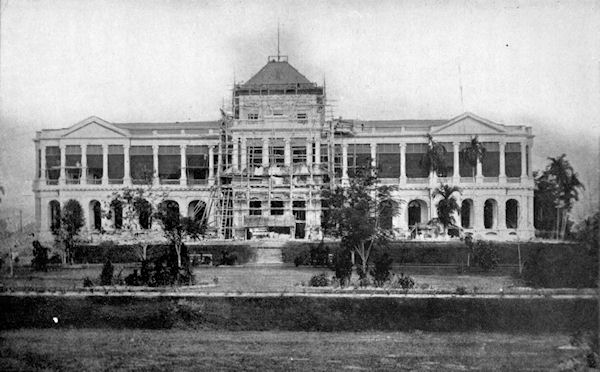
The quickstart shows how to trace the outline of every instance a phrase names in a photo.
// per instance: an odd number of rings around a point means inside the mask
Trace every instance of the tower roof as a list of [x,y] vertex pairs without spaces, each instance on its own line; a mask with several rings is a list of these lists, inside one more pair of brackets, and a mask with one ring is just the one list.
[[257,73],[245,83],[241,85],[244,88],[248,88],[258,86],[287,85],[297,85],[304,86],[308,85],[313,86],[314,84],[312,83],[303,75],[286,61],[281,61],[269,60],[269,62]]

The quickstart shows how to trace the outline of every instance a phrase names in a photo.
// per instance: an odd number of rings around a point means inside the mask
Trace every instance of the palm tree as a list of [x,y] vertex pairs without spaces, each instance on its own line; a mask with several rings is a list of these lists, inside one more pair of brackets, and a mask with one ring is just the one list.
[[446,150],[444,146],[437,142],[433,140],[433,137],[429,134],[427,134],[428,143],[428,147],[427,151],[423,156],[421,160],[421,166],[426,169],[431,173],[432,172],[442,173],[445,172],[445,158]]
[[478,140],[478,136],[474,136],[471,140],[468,146],[464,148],[461,152],[463,159],[467,161],[471,165],[473,177],[475,177],[475,172],[478,160],[481,161],[485,156],[486,150],[482,143]]
[[461,194],[462,190],[456,186],[451,186],[447,184],[440,184],[440,186],[434,190],[432,196],[434,197],[441,196],[436,208],[437,210],[438,218],[444,227],[444,232],[446,235],[448,226],[454,224],[455,222],[453,213],[460,210],[457,200],[455,196],[456,193]]
[[567,213],[571,210],[575,201],[579,200],[579,191],[585,188],[582,184],[570,163],[566,158],[566,153],[560,156],[555,158],[550,157],[547,159],[551,162],[546,167],[545,175],[549,180],[555,184],[555,203],[557,211],[556,231],[557,237],[564,238],[568,221],[568,217]]

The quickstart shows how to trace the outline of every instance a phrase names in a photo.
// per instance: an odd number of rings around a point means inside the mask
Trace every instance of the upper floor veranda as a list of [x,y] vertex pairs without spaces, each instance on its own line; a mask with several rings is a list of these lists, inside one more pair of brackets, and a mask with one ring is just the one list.
[[[377,168],[380,180],[387,184],[396,184],[402,187],[424,187],[442,182],[467,187],[491,186],[532,187],[531,167],[533,139],[530,127],[502,125],[467,113],[450,120],[355,121],[330,137],[318,132],[303,130],[302,125],[287,124],[278,131],[254,129],[232,131],[225,140],[221,132],[221,122],[113,124],[95,117],[89,118],[68,128],[38,132],[35,140],[37,156],[34,187],[35,191],[63,189],[122,187],[149,183],[169,188],[203,188],[214,184],[216,177],[226,174],[281,178],[275,185],[288,185],[294,181],[288,177],[311,178],[311,182],[321,183],[329,173],[326,168],[331,165],[335,180],[343,181],[353,177],[358,169],[369,166]],[[445,159],[446,169],[432,175],[420,164],[428,145],[427,134],[446,149]],[[484,158],[473,166],[461,156],[461,150],[466,147],[475,135],[487,150]],[[227,140],[227,146],[219,145]]]

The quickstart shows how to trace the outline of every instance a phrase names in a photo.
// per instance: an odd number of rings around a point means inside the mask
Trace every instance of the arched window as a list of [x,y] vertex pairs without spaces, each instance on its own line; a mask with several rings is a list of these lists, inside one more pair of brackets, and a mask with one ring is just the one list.
[[463,228],[473,228],[474,212],[473,205],[473,201],[470,199],[466,199],[462,201],[461,206],[461,224]]
[[49,202],[49,226],[51,231],[55,231],[59,228],[60,228],[61,211],[61,207],[59,202],[55,200],[53,200]]
[[96,200],[91,200],[89,206],[89,215],[90,227],[93,229],[100,231],[102,228],[102,212],[100,202]]
[[152,206],[147,200],[143,199],[139,199],[134,202],[134,208],[137,214],[138,214],[138,218],[139,224],[142,229],[149,229],[151,226]]
[[192,200],[188,205],[188,211],[187,216],[195,220],[198,220],[202,218],[205,212],[206,207],[206,203],[200,200]]
[[485,201],[484,208],[484,228],[488,229],[492,229],[497,227],[497,202],[493,199],[489,199]]
[[506,203],[506,227],[510,229],[514,229],[518,228],[518,219],[519,205],[517,200],[513,199],[509,199]]
[[408,226],[414,226],[415,224],[424,223],[428,222],[428,215],[427,204],[422,200],[411,200],[408,205]]
[[123,224],[123,212],[121,200],[115,199],[113,200],[112,200],[110,205],[111,209],[112,216],[113,226],[116,229],[121,229]]

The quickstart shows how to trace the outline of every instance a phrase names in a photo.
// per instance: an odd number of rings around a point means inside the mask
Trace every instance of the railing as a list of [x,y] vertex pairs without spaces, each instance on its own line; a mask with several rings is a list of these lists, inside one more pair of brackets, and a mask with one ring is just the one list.
[[109,179],[109,184],[123,184],[123,179]]
[[165,185],[179,185],[180,183],[180,179],[162,179],[161,177],[160,182],[160,184]]
[[429,178],[428,177],[426,178],[407,178],[407,183],[418,184],[425,184],[429,182]]
[[473,183],[475,182],[475,178],[473,177],[460,177],[460,183]]
[[204,185],[208,184],[208,179],[194,179],[188,178],[187,181],[187,185]]
[[521,178],[519,177],[507,177],[507,183],[519,183],[521,182]]
[[47,179],[46,181],[46,185],[58,185],[58,179]]
[[78,179],[66,179],[66,184],[72,185],[76,184],[80,184],[80,180]]
[[94,185],[98,185],[102,183],[102,179],[98,178],[87,178],[87,184]]
[[483,180],[484,183],[498,183],[499,181],[499,177],[484,177]]

